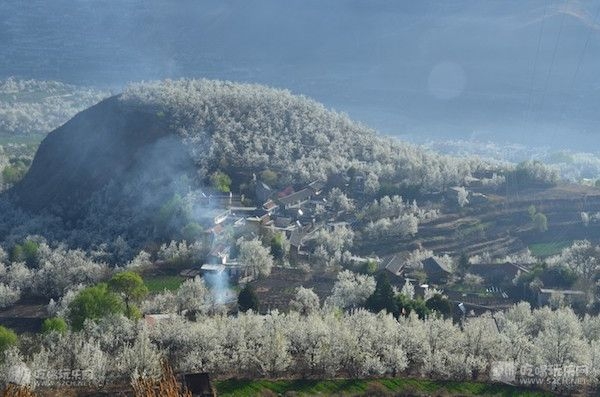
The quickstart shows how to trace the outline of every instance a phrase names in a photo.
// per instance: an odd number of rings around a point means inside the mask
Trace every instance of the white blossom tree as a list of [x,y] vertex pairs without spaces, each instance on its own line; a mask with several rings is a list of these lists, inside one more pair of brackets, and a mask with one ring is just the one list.
[[249,267],[254,276],[268,276],[271,272],[274,263],[273,258],[269,250],[265,247],[262,244],[259,239],[245,240],[241,239],[238,243],[239,249],[238,261],[244,265]]
[[305,288],[301,286],[297,290],[294,298],[289,302],[290,309],[296,311],[302,315],[308,315],[315,312],[319,310],[320,306],[319,298],[315,292],[311,289]]
[[469,203],[468,197],[469,193],[466,189],[466,188],[461,186],[457,188],[457,196],[458,206],[463,207]]
[[195,278],[184,281],[177,291],[176,296],[176,300],[179,312],[187,311],[202,312],[200,313],[207,311],[209,307],[209,293],[208,289],[205,285],[204,280],[197,275]]
[[348,270],[338,273],[337,280],[333,287],[332,293],[325,301],[325,306],[332,306],[344,309],[356,307],[363,305],[367,298],[373,294],[376,284],[375,279],[371,276],[354,273]]
[[0,309],[2,309],[11,306],[19,300],[21,296],[21,290],[17,287],[12,287],[6,284],[0,283]]

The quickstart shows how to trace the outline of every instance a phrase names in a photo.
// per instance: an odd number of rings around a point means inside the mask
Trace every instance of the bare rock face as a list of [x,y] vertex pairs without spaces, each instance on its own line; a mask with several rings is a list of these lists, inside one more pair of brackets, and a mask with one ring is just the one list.
[[145,151],[157,142],[170,134],[164,118],[158,117],[156,113],[142,107],[129,107],[117,97],[111,97],[80,113],[63,125],[50,133],[42,142],[28,173],[9,193],[15,202],[24,209],[37,212],[46,210],[67,209],[75,209],[110,182],[117,182],[133,170],[144,158]]

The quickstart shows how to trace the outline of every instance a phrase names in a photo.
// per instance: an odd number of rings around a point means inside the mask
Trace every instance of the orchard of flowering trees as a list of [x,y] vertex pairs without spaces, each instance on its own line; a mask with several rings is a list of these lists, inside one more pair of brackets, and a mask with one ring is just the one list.
[[460,159],[429,152],[419,147],[376,135],[374,131],[352,121],[345,115],[328,110],[322,105],[305,97],[292,95],[289,91],[272,89],[263,86],[210,80],[168,80],[160,82],[129,85],[121,97],[123,104],[161,109],[173,122],[177,131],[188,141],[198,166],[207,176],[216,164],[224,164],[228,168],[235,168],[282,171],[283,183],[326,180],[329,175],[352,168],[367,174],[367,190],[377,191],[380,181],[393,180],[420,186],[427,190],[443,188],[458,183],[472,171],[484,165],[476,158]]
[[[40,371],[88,370],[98,386],[112,378],[129,379],[133,374],[158,375],[161,359],[166,359],[179,371],[206,371],[217,377],[360,377],[411,375],[445,379],[488,378],[495,362],[507,361],[520,365],[586,366],[591,385],[599,381],[600,345],[600,319],[591,316],[579,317],[568,307],[534,309],[524,302],[503,313],[467,318],[458,323],[442,317],[442,306],[451,304],[434,290],[422,300],[413,299],[414,289],[407,283],[399,298],[391,286],[371,276],[340,270],[330,295],[321,301],[314,291],[299,287],[289,305],[289,312],[254,313],[250,310],[230,316],[201,278],[186,280],[177,290],[160,292],[144,299],[147,292],[139,275],[118,273],[124,269],[142,272],[159,262],[172,269],[186,268],[207,255],[208,245],[183,241],[182,229],[197,237],[202,230],[191,204],[208,181],[221,192],[238,189],[233,171],[272,172],[275,185],[302,184],[350,171],[365,177],[361,193],[334,187],[320,205],[351,218],[348,222],[334,222],[307,235],[304,242],[314,267],[329,272],[349,263],[355,238],[396,239],[416,235],[420,223],[439,217],[435,204],[425,209],[396,195],[395,191],[438,192],[463,182],[472,172],[490,165],[477,159],[442,156],[409,144],[377,136],[373,131],[306,98],[259,86],[216,81],[181,80],[130,86],[122,96],[113,99],[118,106],[141,109],[166,120],[176,147],[194,162],[174,179],[171,170],[161,170],[172,183],[159,193],[168,201],[153,202],[157,190],[143,191],[145,178],[108,183],[82,204],[83,215],[69,224],[57,214],[32,217],[0,197],[0,230],[10,256],[0,249],[0,308],[8,307],[24,296],[46,297],[51,320],[41,335],[22,336],[17,345],[2,350],[0,380],[8,383],[15,367],[32,386],[43,383],[34,375]],[[257,277],[267,277],[276,264],[285,264],[285,238],[274,236],[269,250],[259,238],[238,235],[236,256]],[[587,283],[587,292],[593,296],[600,271],[600,249],[589,242],[577,242],[559,256],[547,259],[547,267],[564,267]],[[536,161],[513,166],[501,165],[512,182],[548,185],[556,181],[556,173]],[[406,268],[419,271],[420,261],[434,253],[418,248],[405,259]],[[167,314],[158,321],[139,320],[141,314]],[[468,192],[462,187],[458,204],[468,204]],[[395,313],[371,313],[365,307],[375,311],[384,306]],[[464,278],[474,285],[481,281],[467,273]],[[158,158],[163,158],[167,146],[158,148]],[[586,214],[582,219],[588,225],[595,220]],[[396,299],[391,307],[384,304],[388,297]],[[24,237],[34,232],[51,240],[37,237]],[[154,174],[148,167],[140,175]],[[244,310],[256,305],[237,305]]]
[[60,298],[69,290],[81,284],[88,285],[107,279],[112,271],[106,263],[96,260],[82,250],[71,250],[62,245],[52,248],[45,242],[38,243],[28,240],[35,244],[36,253],[30,266],[23,262],[17,260],[10,262],[7,255],[0,247],[0,309],[9,306],[17,301],[22,295],[49,298]]
[[[519,367],[527,365],[566,366],[585,367],[589,383],[595,385],[600,380],[597,365],[600,359],[600,318],[593,317],[578,318],[570,309],[564,308],[552,311],[548,308],[532,310],[527,303],[521,303],[506,312],[466,319],[461,325],[433,315],[421,320],[415,315],[397,318],[384,312],[376,314],[361,309],[344,312],[333,308],[312,309],[282,313],[275,311],[265,315],[248,312],[234,316],[218,315],[199,315],[194,322],[176,315],[151,325],[133,321],[121,316],[108,316],[95,323],[87,321],[81,331],[49,332],[38,337],[24,337],[18,346],[5,350],[1,373],[4,382],[11,381],[5,377],[15,365],[24,366],[34,375],[37,371],[83,369],[92,372],[94,383],[100,385],[110,378],[129,379],[132,373],[151,375],[159,373],[161,357],[167,358],[177,371],[206,371],[217,377],[272,378],[285,376],[314,378],[392,376],[407,375],[460,380],[477,378],[488,379],[490,369],[495,362],[511,362]],[[549,384],[558,379],[548,377],[543,380]],[[29,382],[36,384],[33,376]]]
[[[159,373],[161,360],[166,358],[177,371],[207,371],[217,378],[335,377],[423,376],[438,379],[489,379],[492,369],[498,362],[511,363],[520,369],[530,366],[561,368],[585,368],[586,382],[595,386],[600,380],[600,316],[576,315],[569,307],[532,309],[528,303],[520,303],[504,312],[464,318],[457,322],[442,317],[431,304],[413,299],[414,290],[406,286],[402,289],[403,299],[395,301],[413,310],[373,313],[362,308],[374,306],[369,303],[381,283],[371,276],[341,270],[329,297],[321,301],[311,289],[299,288],[290,303],[288,312],[273,311],[263,314],[248,312],[228,316],[200,277],[186,281],[175,291],[165,291],[142,300],[146,292],[138,280],[119,272],[106,284],[97,282],[107,280],[106,267],[80,252],[58,247],[52,249],[43,241],[37,243],[34,268],[30,269],[20,262],[9,263],[6,254],[0,252],[5,264],[1,269],[3,299],[8,300],[19,291],[38,287],[35,280],[45,280],[49,287],[41,292],[50,296],[63,296],[49,305],[49,314],[54,317],[41,335],[22,335],[16,345],[12,342],[2,350],[0,381],[9,382],[16,366],[27,375],[20,380],[33,386],[46,384],[54,380],[36,378],[41,371],[86,370],[92,377],[94,386],[116,379],[127,381],[132,374],[155,375]],[[598,248],[583,240],[566,249],[561,255],[548,260],[551,266],[566,260],[577,274],[593,276],[598,270],[595,264]],[[119,309],[86,314],[87,306],[80,303],[93,291],[102,293]],[[191,247],[173,243],[163,246],[160,250],[163,259],[184,257]],[[123,304],[135,302],[144,314],[169,314],[158,321],[146,321],[130,314]],[[142,252],[127,267],[131,269],[143,269],[147,264],[149,254]],[[549,384],[570,381],[549,373],[541,380]],[[68,271],[67,263],[74,264],[81,274],[74,275]],[[323,239],[335,245],[335,235]],[[417,258],[428,253],[415,251],[412,257]],[[124,298],[119,304],[114,293]],[[86,288],[91,283],[99,287]],[[75,286],[65,287],[70,281]]]
[[422,222],[435,219],[439,216],[439,211],[434,209],[427,210],[419,208],[415,200],[410,204],[404,201],[401,196],[396,195],[391,197],[384,196],[378,200],[377,199],[363,208],[359,216],[367,222],[364,228],[365,237],[373,239],[378,238],[399,236],[401,237],[414,236],[418,231],[418,225]]

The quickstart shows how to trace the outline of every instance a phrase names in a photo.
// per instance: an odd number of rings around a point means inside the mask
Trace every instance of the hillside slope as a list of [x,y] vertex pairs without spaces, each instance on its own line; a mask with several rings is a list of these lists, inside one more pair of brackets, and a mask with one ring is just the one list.
[[89,198],[94,192],[103,187],[110,181],[123,175],[135,162],[139,152],[168,133],[168,129],[152,114],[136,109],[130,109],[123,107],[118,98],[113,96],[77,115],[67,123],[55,130],[42,142],[29,171],[20,183],[12,189],[20,206],[34,210],[70,207]]
[[211,174],[216,171],[248,176],[268,169],[276,173],[278,186],[304,183],[354,168],[366,175],[365,190],[375,196],[383,184],[427,190],[436,190],[459,182],[482,163],[475,159],[460,159],[439,155],[411,145],[377,135],[374,131],[350,120],[344,115],[328,110],[321,104],[289,92],[260,86],[208,80],[181,80],[132,85],[123,94],[107,99],[77,115],[67,123],[50,133],[42,143],[27,175],[8,194],[20,208],[40,214],[50,214],[63,220],[66,229],[110,236],[135,232],[136,236],[150,235],[152,227],[148,221],[174,196],[188,197],[201,189],[205,191]]
[[[472,164],[465,160],[457,160],[430,153],[416,147],[376,135],[374,131],[351,121],[344,115],[330,111],[314,101],[282,91],[259,86],[204,80],[183,80],[131,86],[123,95],[108,99],[80,113],[67,123],[49,134],[40,147],[29,173],[13,190],[21,206],[34,210],[71,206],[86,199],[112,181],[124,183],[123,177],[132,178],[131,171],[150,147],[166,137],[172,137],[195,164],[194,173],[202,178],[215,169],[257,171],[271,169],[281,173],[285,182],[301,182],[326,178],[329,174],[346,170],[352,166],[367,173],[374,183],[383,180],[401,181],[434,189],[458,181],[471,170]],[[182,153],[169,153],[165,150],[158,160],[163,163]]]

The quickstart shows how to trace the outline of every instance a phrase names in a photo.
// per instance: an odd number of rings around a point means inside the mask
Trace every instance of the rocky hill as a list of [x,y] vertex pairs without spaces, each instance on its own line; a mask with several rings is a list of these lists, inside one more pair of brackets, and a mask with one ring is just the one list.
[[[130,234],[142,235],[151,233],[150,220],[174,196],[186,197],[209,184],[209,176],[217,170],[233,176],[273,170],[278,186],[301,184],[349,170],[364,173],[366,193],[376,195],[382,186],[408,187],[424,190],[438,190],[460,181],[483,164],[476,159],[460,159],[444,156],[383,136],[307,98],[264,86],[205,80],[181,80],[132,85],[123,94],[109,98],[82,112],[49,134],[42,143],[27,175],[8,194],[14,204],[27,211],[58,216],[69,229],[109,235]],[[234,182],[233,190],[240,189]]]
[[21,207],[37,210],[58,207],[70,207],[87,199],[110,182],[124,182],[123,178],[140,177],[131,171],[147,166],[147,155],[156,155],[157,169],[173,167],[173,157],[192,159],[196,169],[193,173],[202,177],[217,169],[228,171],[239,169],[260,171],[270,169],[280,173],[285,182],[304,182],[354,167],[367,173],[374,183],[388,179],[434,188],[443,183],[457,181],[471,170],[473,164],[433,154],[413,146],[379,136],[372,130],[353,122],[343,115],[326,109],[314,101],[279,90],[258,86],[206,80],[181,80],[131,86],[124,94],[110,98],[76,115],[73,119],[49,134],[40,147],[29,173],[13,190]]
[[95,192],[106,186],[110,181],[120,179],[140,161],[140,156],[148,147],[170,133],[167,127],[154,113],[144,112],[142,108],[130,108],[123,106],[118,97],[112,97],[80,113],[64,125],[51,132],[41,144],[28,173],[12,190],[18,204],[26,209],[37,210],[73,207],[89,198]]

